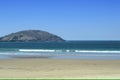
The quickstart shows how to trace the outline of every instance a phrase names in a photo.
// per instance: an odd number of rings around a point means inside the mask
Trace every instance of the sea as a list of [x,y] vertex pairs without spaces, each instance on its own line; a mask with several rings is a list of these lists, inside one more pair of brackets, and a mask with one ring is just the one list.
[[35,59],[38,58],[42,58],[59,59],[74,59],[91,60],[120,60],[120,41],[67,41],[65,42],[0,42],[0,59],[23,59],[23,58],[27,59],[31,58]]

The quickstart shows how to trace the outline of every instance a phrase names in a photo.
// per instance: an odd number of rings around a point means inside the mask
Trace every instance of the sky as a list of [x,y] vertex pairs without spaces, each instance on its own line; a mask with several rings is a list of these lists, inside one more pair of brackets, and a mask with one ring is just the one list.
[[61,37],[66,40],[120,40],[120,0],[0,0],[0,36],[3,36],[8,34],[11,33],[23,30],[40,30],[47,31],[51,33],[55,34]]

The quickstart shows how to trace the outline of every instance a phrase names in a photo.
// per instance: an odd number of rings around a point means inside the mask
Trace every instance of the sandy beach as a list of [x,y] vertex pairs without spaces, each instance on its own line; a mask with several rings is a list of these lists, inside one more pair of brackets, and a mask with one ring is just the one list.
[[51,59],[15,59],[11,60],[0,60],[0,78],[120,78],[120,61],[118,60],[69,60]]

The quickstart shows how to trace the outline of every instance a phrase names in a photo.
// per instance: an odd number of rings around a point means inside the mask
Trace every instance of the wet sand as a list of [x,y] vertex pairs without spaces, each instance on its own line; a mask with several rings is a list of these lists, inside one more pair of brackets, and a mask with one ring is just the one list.
[[41,58],[43,59],[18,59],[4,60],[0,60],[0,78],[120,78],[120,60],[71,60],[67,59],[62,60],[58,59],[45,59]]

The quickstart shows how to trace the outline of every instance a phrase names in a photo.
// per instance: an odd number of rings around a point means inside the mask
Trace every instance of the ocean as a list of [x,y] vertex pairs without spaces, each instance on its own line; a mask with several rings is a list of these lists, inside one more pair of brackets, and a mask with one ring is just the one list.
[[14,59],[31,58],[43,58],[60,59],[85,59],[102,60],[119,60],[120,58],[120,41],[68,41],[64,42],[0,42],[0,59]]

